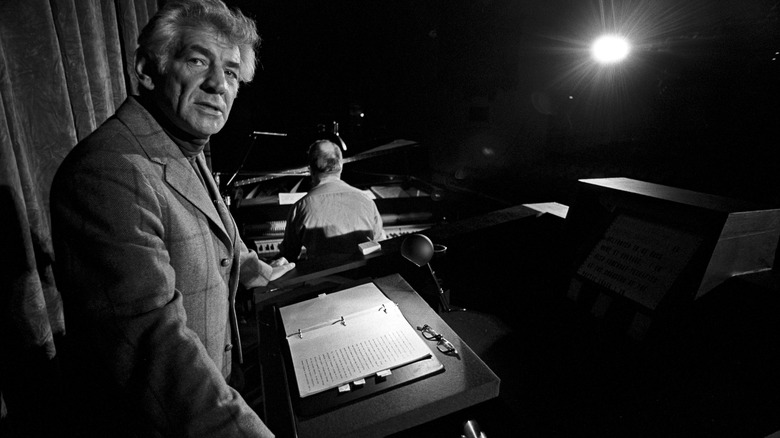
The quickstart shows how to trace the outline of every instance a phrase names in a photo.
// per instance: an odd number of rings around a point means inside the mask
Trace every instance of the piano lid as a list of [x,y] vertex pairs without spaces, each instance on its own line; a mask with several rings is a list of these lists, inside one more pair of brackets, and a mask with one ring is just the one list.
[[[355,162],[396,152],[402,149],[420,146],[419,142],[407,140],[398,139],[389,143],[382,145],[343,159],[344,164]],[[235,186],[239,187],[286,176],[309,176],[309,171],[308,166],[287,169],[268,172],[255,173],[252,177],[234,182]]]

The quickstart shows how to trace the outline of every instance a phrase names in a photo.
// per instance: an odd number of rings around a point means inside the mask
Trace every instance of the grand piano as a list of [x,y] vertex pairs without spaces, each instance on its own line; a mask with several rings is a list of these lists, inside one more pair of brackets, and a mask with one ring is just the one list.
[[[428,165],[428,149],[418,142],[406,140],[397,140],[345,158],[342,179],[352,185],[366,191],[375,201],[382,217],[387,239],[425,230],[437,225],[458,220],[503,207],[494,201],[473,193],[459,191],[430,181]],[[278,253],[278,246],[282,241],[288,212],[292,204],[310,189],[310,177],[306,166],[267,172],[240,173],[225,191],[229,194],[231,209],[238,224],[241,234],[247,245],[253,245],[261,257],[271,258]]]

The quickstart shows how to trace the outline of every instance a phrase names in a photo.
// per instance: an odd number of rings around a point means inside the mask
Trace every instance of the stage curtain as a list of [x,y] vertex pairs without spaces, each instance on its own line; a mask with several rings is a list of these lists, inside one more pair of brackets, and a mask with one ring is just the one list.
[[51,414],[46,412],[58,399],[57,340],[67,333],[62,303],[51,271],[56,260],[52,249],[49,213],[49,192],[54,173],[64,157],[78,141],[89,134],[115,111],[128,94],[134,94],[137,85],[130,74],[138,33],[158,7],[157,0],[25,0],[0,2],[0,255],[0,390],[4,419],[1,431],[14,429],[18,433],[40,433],[46,418],[31,417]]

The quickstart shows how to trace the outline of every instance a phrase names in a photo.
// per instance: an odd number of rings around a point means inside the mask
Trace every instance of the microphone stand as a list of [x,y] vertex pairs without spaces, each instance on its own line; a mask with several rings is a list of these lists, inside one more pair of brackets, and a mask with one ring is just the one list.
[[283,133],[260,131],[253,131],[249,136],[251,141],[241,162],[237,169],[225,184],[225,192],[223,192],[223,197],[226,204],[229,208],[231,205],[231,199],[230,194],[225,193],[230,189],[235,179],[243,168],[256,143],[259,136],[271,136],[286,137],[287,133]]

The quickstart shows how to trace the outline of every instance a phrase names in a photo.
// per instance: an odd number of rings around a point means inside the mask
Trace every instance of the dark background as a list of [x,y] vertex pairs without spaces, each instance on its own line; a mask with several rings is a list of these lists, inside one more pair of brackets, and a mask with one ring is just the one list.
[[[780,29],[778,0],[625,1],[611,0],[493,1],[327,1],[227,1],[256,19],[264,42],[259,54],[262,65],[253,83],[241,90],[226,128],[212,140],[215,171],[233,173],[250,147],[249,133],[255,130],[289,133],[285,138],[259,137],[244,166],[246,173],[302,166],[304,149],[314,137],[317,124],[338,122],[350,156],[397,139],[416,140],[428,148],[431,181],[480,191],[511,202],[568,201],[578,178],[621,176],[772,204],[778,204],[778,118]],[[588,44],[604,30],[617,29],[630,38],[635,46],[628,61],[613,67],[598,66],[589,61]]]
[[[780,2],[764,0],[603,0],[469,1],[461,0],[327,1],[229,1],[257,19],[264,42],[260,54],[263,67],[252,84],[241,91],[226,129],[212,140],[215,170],[232,174],[246,153],[252,130],[290,133],[286,139],[259,137],[245,165],[246,173],[302,166],[304,152],[320,123],[339,122],[350,156],[397,139],[416,140],[425,146],[428,168],[419,176],[453,189],[469,189],[509,204],[555,201],[572,206],[578,179],[621,176],[780,206],[780,160],[778,130]],[[459,436],[463,418],[476,418],[490,436],[708,436],[765,436],[778,430],[777,325],[777,285],[757,287],[740,278],[698,300],[696,312],[664,342],[625,346],[614,327],[564,297],[569,277],[547,266],[566,265],[565,237],[556,218],[544,214],[539,221],[484,229],[452,240],[446,257],[433,262],[454,302],[470,311],[443,314],[447,322],[502,379],[500,397],[464,414],[459,413],[398,436]],[[620,29],[636,44],[628,61],[613,67],[599,67],[589,60],[588,46],[603,30]],[[376,163],[388,173],[400,171],[388,156]],[[425,287],[412,283],[425,296]]]

